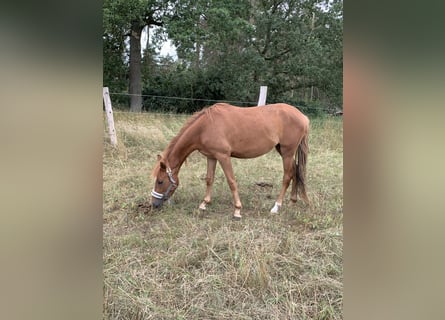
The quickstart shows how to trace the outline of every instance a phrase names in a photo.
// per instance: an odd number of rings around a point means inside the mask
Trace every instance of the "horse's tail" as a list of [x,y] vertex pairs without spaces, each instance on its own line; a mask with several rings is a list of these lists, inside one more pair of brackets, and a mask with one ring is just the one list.
[[306,204],[309,204],[309,200],[306,193],[305,183],[306,171],[306,166],[307,156],[309,151],[308,142],[308,133],[306,132],[303,137],[298,147],[296,154],[297,161],[296,166],[296,180],[295,178],[296,184],[296,194],[299,191],[301,197]]

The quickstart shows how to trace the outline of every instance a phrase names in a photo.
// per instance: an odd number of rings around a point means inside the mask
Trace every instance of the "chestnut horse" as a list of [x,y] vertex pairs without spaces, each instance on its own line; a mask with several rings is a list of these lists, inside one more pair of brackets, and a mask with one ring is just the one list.
[[159,157],[153,173],[155,180],[154,188],[152,192],[152,206],[157,209],[168,199],[172,196],[179,184],[178,174],[182,165],[191,152],[197,150],[207,158],[207,164],[206,191],[204,199],[199,208],[204,210],[211,201],[212,187],[217,160],[220,163],[233,196],[235,209],[233,217],[237,219],[241,218],[240,211],[242,207],[230,158],[254,158],[265,154],[275,147],[282,158],[284,171],[281,191],[271,211],[277,213],[282,204],[287,189],[292,179],[291,201],[296,202],[298,192],[305,203],[309,203],[305,188],[305,173],[308,145],[309,119],[295,107],[281,103],[257,107],[242,108],[223,103],[218,103],[196,113],[189,119],[176,136]]

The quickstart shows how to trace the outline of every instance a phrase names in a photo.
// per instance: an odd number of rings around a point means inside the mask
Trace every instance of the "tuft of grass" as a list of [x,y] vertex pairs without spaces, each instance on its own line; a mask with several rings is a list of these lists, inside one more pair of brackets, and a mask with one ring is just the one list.
[[312,203],[310,207],[298,202],[294,204],[289,201],[290,189],[279,215],[269,213],[281,186],[282,170],[281,157],[274,151],[258,158],[247,160],[233,159],[233,165],[240,191],[243,219],[238,222],[230,220],[233,212],[232,197],[221,169],[217,167],[212,203],[206,212],[200,212],[197,208],[205,193],[206,159],[198,153],[193,153],[180,172],[181,183],[173,198],[174,204],[153,212],[148,205],[153,181],[150,175],[158,154],[162,151],[188,118],[184,115],[136,114],[115,112],[114,116],[119,145],[117,149],[111,148],[104,129],[103,177],[104,213],[103,241],[104,251],[104,318],[109,319],[342,319],[343,274],[342,263],[343,173],[342,120],[337,118],[312,119],[309,144],[310,150],[307,167],[308,195]]

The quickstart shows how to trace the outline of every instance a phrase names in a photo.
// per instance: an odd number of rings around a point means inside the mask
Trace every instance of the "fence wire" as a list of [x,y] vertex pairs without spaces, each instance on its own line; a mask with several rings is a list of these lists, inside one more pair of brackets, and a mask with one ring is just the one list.
[[110,93],[110,95],[119,95],[132,96],[151,97],[155,98],[174,99],[178,100],[197,101],[220,102],[235,103],[253,104],[257,104],[257,102],[247,101],[226,100],[202,99],[200,98],[176,97],[170,96],[148,95],[146,94],[137,95],[139,94],[119,93]]
[[[162,99],[180,100],[193,101],[199,101],[219,103],[225,103],[246,104],[250,104],[255,106],[259,103],[256,101],[248,101],[226,100],[205,99],[199,98],[182,97],[166,96],[155,95],[143,94],[134,94],[126,93],[110,92],[109,95],[122,96],[135,96],[148,97]],[[312,106],[295,106],[300,109],[307,110],[312,110],[323,111],[327,113],[333,112],[333,110],[329,108]],[[267,104],[279,103],[280,102],[274,101],[267,101]]]

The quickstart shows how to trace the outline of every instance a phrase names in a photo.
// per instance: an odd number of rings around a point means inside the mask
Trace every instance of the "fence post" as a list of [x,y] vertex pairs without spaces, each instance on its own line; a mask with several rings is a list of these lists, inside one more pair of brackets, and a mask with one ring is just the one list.
[[103,87],[103,97],[107,119],[110,138],[111,143],[115,148],[117,145],[117,139],[114,125],[114,121],[112,108],[111,101],[109,94],[109,90],[108,87]]
[[267,88],[267,86],[261,86],[260,89],[260,93],[258,102],[258,106],[262,106],[266,104]]

